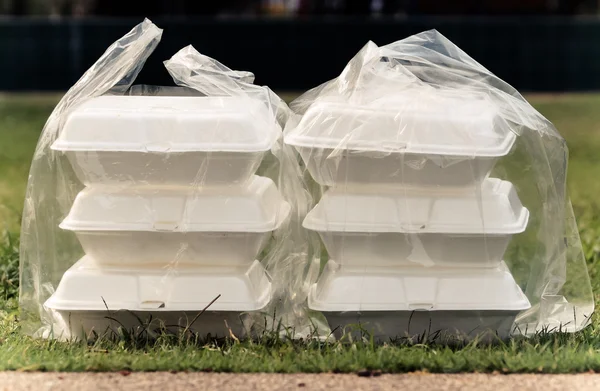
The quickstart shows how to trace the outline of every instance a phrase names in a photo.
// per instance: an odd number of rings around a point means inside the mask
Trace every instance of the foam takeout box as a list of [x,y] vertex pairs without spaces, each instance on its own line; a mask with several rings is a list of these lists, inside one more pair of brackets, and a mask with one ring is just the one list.
[[442,188],[434,189],[413,188],[400,190],[387,187],[354,187],[352,193],[337,187],[327,191],[314,209],[309,212],[303,223],[304,227],[319,233],[331,258],[343,265],[378,266],[395,266],[418,265],[434,267],[496,267],[500,264],[513,235],[525,231],[530,213],[521,203],[514,187],[510,182],[488,177],[480,187],[473,187],[466,191],[454,191]]
[[90,186],[79,193],[68,215],[61,224],[60,228],[75,232],[86,254],[99,265],[125,266],[138,265],[165,267],[176,265],[211,266],[251,265],[276,230],[284,224],[290,212],[290,206],[282,197],[273,181],[265,177],[253,176],[250,182],[243,186],[227,187],[170,188]]
[[286,128],[285,143],[294,146],[299,152],[313,178],[321,185],[332,186],[343,184],[383,184],[419,186],[465,186],[482,182],[489,174],[498,159],[510,152],[517,137],[510,125],[500,116],[496,107],[487,96],[468,93],[429,91],[421,93],[408,91],[398,95],[390,95],[369,103],[361,103],[323,98],[312,103],[297,123],[291,122]]
[[260,311],[268,305],[272,296],[270,279],[261,263],[256,261],[249,266],[240,266],[225,268],[184,269],[179,268],[161,269],[136,268],[122,269],[99,268],[89,256],[85,256],[64,274],[54,294],[44,303],[44,307],[53,319],[53,337],[83,339],[105,335],[110,337],[122,326],[129,332],[168,330],[175,332],[190,330],[202,336],[225,337],[232,333],[238,337],[244,337],[251,329],[250,313]]
[[126,183],[160,185],[202,185],[242,183],[251,178],[258,168],[264,156],[271,148],[281,134],[281,129],[266,104],[248,98],[236,97],[136,96],[121,96],[105,95],[88,100],[69,113],[58,138],[52,145],[52,149],[66,154],[78,178],[86,185],[101,183]]
[[346,335],[358,337],[365,331],[377,341],[382,342],[404,338],[412,339],[426,337],[431,340],[450,342],[470,340],[476,338],[483,340],[505,339],[510,336],[514,321],[519,312],[529,309],[531,305],[504,263],[493,269],[468,270],[451,268],[446,269],[343,267],[333,261],[329,261],[322,275],[310,290],[308,302],[310,309],[323,312],[336,338]]

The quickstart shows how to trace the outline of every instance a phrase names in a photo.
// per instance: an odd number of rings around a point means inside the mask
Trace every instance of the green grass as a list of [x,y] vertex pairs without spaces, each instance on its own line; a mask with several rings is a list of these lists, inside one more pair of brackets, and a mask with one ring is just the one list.
[[[287,341],[266,334],[259,342],[239,341],[203,342],[190,337],[162,335],[155,341],[149,341],[143,333],[137,337],[122,332],[114,342],[104,340],[91,344],[37,340],[21,335],[17,321],[16,299],[18,254],[17,235],[29,164],[39,132],[56,101],[55,97],[0,96],[0,206],[0,224],[8,231],[0,241],[0,370],[66,370],[70,371],[141,370],[202,370],[240,372],[351,372],[363,369],[377,369],[387,372],[402,372],[422,370],[433,372],[573,372],[600,371],[600,319],[594,316],[592,326],[577,334],[550,334],[528,339],[521,338],[491,346],[474,343],[460,347],[447,347],[424,343],[409,346],[401,343],[377,346],[366,340],[349,344]],[[533,104],[555,124],[568,141],[571,155],[568,180],[594,290],[598,301],[600,286],[600,198],[600,95],[530,96]]]
[[452,373],[468,371],[513,373],[536,372],[581,372],[600,369],[600,360],[598,339],[590,330],[575,336],[562,336],[542,337],[527,341],[517,340],[503,345],[491,347],[472,344],[461,348],[435,347],[424,344],[413,346],[377,346],[367,342],[349,345],[294,342],[287,342],[280,339],[267,337],[257,342],[198,343],[192,340],[163,337],[141,346],[126,340],[115,343],[105,341],[90,345],[37,340],[22,337],[11,323],[6,321],[0,351],[0,369],[63,371],[109,371],[122,370],[163,371],[203,370],[233,372],[354,372],[363,369],[378,369],[384,372],[426,371]]
[[20,96],[0,96],[0,230],[5,229],[17,233],[19,224],[29,169],[34,149],[41,130],[49,114],[57,102],[57,96],[39,97],[34,97],[26,95]]

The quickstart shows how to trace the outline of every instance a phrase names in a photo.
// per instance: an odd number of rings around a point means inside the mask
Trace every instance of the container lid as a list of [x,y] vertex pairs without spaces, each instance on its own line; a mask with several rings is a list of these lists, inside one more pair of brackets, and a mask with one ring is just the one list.
[[209,307],[211,311],[253,311],[263,309],[271,300],[271,285],[270,280],[263,266],[256,260],[251,267],[210,268],[179,270],[174,268],[162,269],[134,268],[128,270],[100,268],[96,267],[89,257],[84,257],[68,270],[63,276],[55,292],[44,304],[48,309],[75,311],[137,310],[168,311],[203,310],[217,295],[222,295]]
[[447,189],[428,189],[379,187],[375,188],[357,187],[350,192],[343,189],[334,188],[326,192],[314,209],[309,212],[303,223],[304,228],[316,231],[347,232],[447,233],[452,234],[516,234],[524,231],[527,225],[529,214],[528,210],[522,206],[514,187],[510,182],[489,178],[484,181],[481,187],[473,187],[470,192],[460,191],[453,193]]
[[484,95],[477,95],[470,92],[460,94],[455,91],[451,93],[430,89],[425,91],[414,90],[397,95],[387,96],[365,105],[329,100],[317,100],[307,110],[296,127],[286,130],[285,142],[296,147],[306,147],[316,149],[341,149],[345,150],[427,154],[453,156],[487,156],[492,157],[503,156],[509,153],[516,139],[516,135],[505,120],[500,117],[496,106]]
[[403,311],[426,310],[503,310],[520,311],[530,308],[529,301],[515,281],[505,264],[497,268],[479,270],[406,267],[400,268],[353,268],[341,267],[330,260],[317,284],[312,286],[309,296],[309,306],[312,310],[341,312],[350,311]]
[[74,231],[150,231],[195,232],[268,232],[277,229],[285,220],[290,212],[290,206],[282,197],[273,181],[265,177],[254,176],[247,185],[239,186],[180,188],[112,187],[108,186],[96,187],[88,187],[78,194],[68,216],[59,226],[64,229]]
[[118,96],[107,95],[90,99],[74,109],[68,116],[59,137],[52,146],[53,149],[63,151],[120,151],[153,152],[218,151],[231,152],[253,152],[269,150],[281,133],[281,129],[266,104],[249,98],[233,97],[133,96]]

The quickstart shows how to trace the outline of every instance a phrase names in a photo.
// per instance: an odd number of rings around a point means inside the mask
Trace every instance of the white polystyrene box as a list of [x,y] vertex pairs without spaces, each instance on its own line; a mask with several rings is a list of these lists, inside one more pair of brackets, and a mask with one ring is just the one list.
[[70,112],[52,149],[65,153],[79,179],[86,185],[98,183],[126,183],[162,185],[201,185],[241,183],[249,179],[257,170],[266,152],[270,150],[281,133],[281,129],[265,103],[247,98],[235,97],[130,96],[111,96],[92,98]]
[[437,334],[444,339],[470,339],[474,337],[490,337],[505,338],[509,336],[516,316],[519,312],[530,308],[530,303],[503,262],[497,268],[485,269],[426,269],[415,267],[382,268],[341,266],[330,260],[317,283],[311,287],[308,304],[311,309],[323,312],[336,336],[340,337],[347,332],[355,335],[358,324],[379,340]]
[[[139,322],[152,320],[151,330],[158,329],[161,325],[176,331],[186,327],[202,335],[229,336],[229,329],[237,336],[245,336],[250,325],[247,313],[264,309],[271,300],[271,282],[263,266],[257,260],[249,266],[190,269],[176,267],[163,269],[133,268],[98,268],[94,261],[87,255],[65,272],[54,294],[45,302],[44,307],[53,317],[54,337],[87,338],[95,331],[99,335],[104,335],[109,330],[116,331],[117,327],[123,326],[129,330],[146,327]],[[217,297],[218,297],[196,321],[192,323],[193,319]]]
[[129,265],[142,264],[148,266],[191,265],[250,265],[275,231],[284,223],[290,212],[290,206],[282,197],[273,181],[268,178],[255,176],[245,186],[229,187],[169,188],[127,187],[88,187],[78,194],[69,214],[61,224],[61,228],[75,232],[86,254],[99,264],[112,265]]
[[313,178],[320,184],[330,186],[342,184],[384,184],[430,186],[464,186],[482,182],[489,174],[498,158],[508,155],[516,139],[516,135],[507,122],[500,117],[497,109],[487,97],[468,93],[445,93],[437,91],[384,97],[368,105],[322,99],[314,102],[304,114],[298,124],[286,130],[285,142],[298,150]]
[[326,192],[318,204],[305,218],[303,226],[319,233],[331,258],[343,265],[386,266],[418,265],[433,266],[496,267],[502,260],[506,249],[513,235],[523,232],[526,228],[530,212],[521,204],[514,186],[510,182],[489,178],[479,187],[473,187],[468,191],[453,191],[442,188],[437,189],[374,187],[335,188]]

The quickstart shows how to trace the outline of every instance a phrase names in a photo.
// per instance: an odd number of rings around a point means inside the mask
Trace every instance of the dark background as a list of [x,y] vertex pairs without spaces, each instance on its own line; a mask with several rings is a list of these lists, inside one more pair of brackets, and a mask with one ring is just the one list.
[[600,20],[597,15],[599,1],[593,0],[479,0],[356,0],[267,0],[263,1],[243,0],[149,0],[145,1],[111,0],[0,0],[0,68],[0,90],[11,91],[65,90],[70,87],[109,45],[147,16],[164,30],[162,41],[140,75],[138,83],[172,84],[161,62],[189,43],[198,50],[235,69],[253,71],[257,84],[266,84],[278,91],[302,91],[337,76],[347,62],[368,40],[383,45],[432,28],[437,29],[491,71],[522,91],[587,91],[600,89]]

